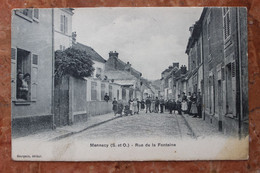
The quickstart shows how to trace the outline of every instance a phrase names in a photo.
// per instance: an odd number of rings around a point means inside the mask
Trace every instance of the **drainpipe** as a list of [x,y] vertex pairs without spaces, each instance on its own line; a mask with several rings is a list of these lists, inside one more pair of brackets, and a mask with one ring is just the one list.
[[56,128],[55,124],[54,120],[55,122],[54,108],[55,110],[54,103],[54,81],[55,75],[54,77],[55,61],[54,46],[54,9],[50,9],[52,10],[51,14],[52,12],[52,85],[51,89],[52,87],[51,98],[52,96],[51,102],[51,106],[52,122],[52,129],[55,129]]
[[238,80],[238,91],[240,92],[239,95],[239,99],[238,103],[239,101],[238,107],[239,111],[238,122],[239,120],[238,124],[238,128],[239,138],[241,138],[241,133],[242,117],[241,117],[243,114],[242,96],[242,90],[241,83],[242,79],[241,68],[241,47],[240,28],[240,24],[239,17],[240,19],[239,12],[239,8],[238,6],[236,11],[237,13],[237,38],[238,42],[237,40],[238,52],[238,63],[239,77],[237,78]]

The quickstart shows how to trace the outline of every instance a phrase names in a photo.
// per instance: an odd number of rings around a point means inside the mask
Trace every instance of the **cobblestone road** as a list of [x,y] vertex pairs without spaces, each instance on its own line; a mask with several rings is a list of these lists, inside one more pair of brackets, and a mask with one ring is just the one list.
[[142,113],[130,116],[124,116],[114,120],[92,128],[77,134],[76,134],[61,140],[73,140],[96,139],[102,139],[107,137],[116,139],[145,137],[149,138],[160,137],[175,138],[192,137],[192,133],[187,126],[183,117],[179,115],[175,114],[163,113],[164,114],[156,113],[150,113],[140,112]]

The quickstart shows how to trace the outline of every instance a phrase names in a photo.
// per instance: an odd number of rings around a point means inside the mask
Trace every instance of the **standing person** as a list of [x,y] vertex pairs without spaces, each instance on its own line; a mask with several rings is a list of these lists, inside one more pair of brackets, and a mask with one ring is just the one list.
[[21,98],[25,100],[29,100],[29,89],[30,75],[29,73],[26,73],[23,78],[22,83],[22,87],[20,88],[21,90]]
[[112,105],[112,109],[114,112],[115,117],[116,116],[118,109],[117,111],[118,103],[116,100],[116,99],[115,97],[112,103],[113,107]]
[[141,101],[141,110],[145,109],[145,102],[143,98]]
[[178,95],[178,99],[176,104],[177,108],[178,114],[181,115],[181,103],[182,99],[180,95]]
[[17,89],[17,97],[16,95],[17,99],[21,99],[22,97],[22,92],[23,78],[23,73],[21,72],[20,71],[17,75],[17,87],[16,85]]
[[163,108],[164,110],[164,103],[165,105],[164,101],[163,96],[160,100],[160,113],[163,113],[164,112]]
[[151,99],[151,111],[154,112],[155,112],[155,99]]
[[191,101],[191,92],[188,92],[187,101],[187,107],[188,105],[187,112],[190,116],[191,115],[190,112],[192,102]]
[[[117,111],[116,113],[121,115],[119,116],[122,116],[123,108],[124,108],[123,101],[122,100],[118,100]],[[114,97],[114,99],[115,99],[115,98]]]
[[197,103],[198,117],[198,118],[202,118],[202,97],[200,92],[198,92]]
[[136,98],[137,104],[137,114],[139,114],[140,106],[140,100],[139,102],[138,98]]
[[133,112],[133,108],[134,110],[133,104],[133,100],[131,98],[129,101],[129,111],[132,116]]
[[159,111],[159,102],[160,104],[158,97],[156,97],[155,102],[155,112],[158,113]]
[[185,115],[187,112],[187,103],[186,99],[183,99],[182,102],[182,107],[181,105],[182,109],[182,111]]
[[168,105],[169,113],[172,114],[173,106],[173,102],[170,98],[168,101]]
[[133,114],[137,114],[138,113],[137,104],[137,99],[135,98],[134,97],[133,101],[132,105],[133,103]]
[[192,103],[191,105],[191,109],[190,112],[192,116],[193,114],[193,118],[197,117],[198,112],[196,103],[197,101],[196,93],[194,92],[191,98]]
[[175,115],[175,110],[177,110],[176,106],[177,108],[175,99],[173,99],[172,104],[172,108],[174,112]]
[[166,100],[164,101],[165,105],[164,103],[165,107],[164,106],[165,109],[165,113],[167,109],[168,110],[169,110],[168,105],[169,100]]
[[147,97],[145,104],[146,102],[146,114],[149,109],[150,114],[151,112],[151,101],[149,97]]
[[108,102],[110,98],[109,97],[107,93],[106,93],[104,97],[104,101]]
[[182,100],[186,100],[187,99],[187,95],[186,97],[185,92],[182,92]]

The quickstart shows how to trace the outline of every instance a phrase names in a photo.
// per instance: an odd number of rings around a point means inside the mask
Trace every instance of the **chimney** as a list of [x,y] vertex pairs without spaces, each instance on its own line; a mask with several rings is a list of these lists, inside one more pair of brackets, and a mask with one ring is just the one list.
[[173,63],[172,67],[173,65],[173,69],[175,67],[179,68],[179,63]]
[[109,58],[118,58],[118,54],[120,54],[115,51],[113,52],[114,51],[110,51],[109,54]]
[[186,74],[187,72],[187,67],[184,65],[182,65],[180,69],[181,69],[181,74]]

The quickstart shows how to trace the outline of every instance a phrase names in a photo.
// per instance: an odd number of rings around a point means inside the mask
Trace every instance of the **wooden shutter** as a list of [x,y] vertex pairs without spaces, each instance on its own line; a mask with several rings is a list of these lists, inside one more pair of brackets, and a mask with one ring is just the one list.
[[15,100],[16,98],[16,77],[17,75],[16,70],[17,66],[16,68],[17,52],[17,50],[15,48],[11,48],[11,96],[12,100]]
[[59,16],[61,17],[60,20],[60,28],[61,32],[64,32],[64,16],[63,15]]
[[64,26],[64,32],[67,33],[68,33],[68,19],[64,14],[64,24],[65,28]]
[[37,97],[37,93],[38,77],[38,64],[39,60],[38,59],[38,55],[34,54],[32,56],[31,75],[31,99],[32,101],[36,101]]

